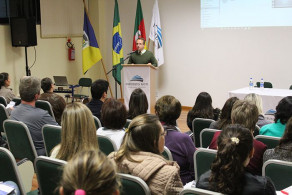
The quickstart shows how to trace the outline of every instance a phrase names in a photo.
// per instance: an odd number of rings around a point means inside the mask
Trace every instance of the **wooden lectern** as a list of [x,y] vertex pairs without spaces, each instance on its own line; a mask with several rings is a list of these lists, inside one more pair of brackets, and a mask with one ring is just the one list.
[[137,88],[141,88],[145,93],[147,97],[149,107],[147,112],[153,114],[155,114],[154,105],[155,107],[156,97],[156,74],[157,68],[152,65],[144,64],[123,64],[122,75],[122,80],[124,92],[124,102],[126,106],[127,110],[128,109],[130,97],[133,91]]

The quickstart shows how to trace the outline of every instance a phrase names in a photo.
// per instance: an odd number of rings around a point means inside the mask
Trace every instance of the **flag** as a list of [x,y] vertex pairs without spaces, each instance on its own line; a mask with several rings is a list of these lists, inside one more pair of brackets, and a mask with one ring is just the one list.
[[160,22],[160,17],[158,5],[158,0],[155,0],[153,8],[153,12],[151,24],[150,29],[149,39],[153,41],[154,43],[154,55],[158,62],[158,66],[162,65],[164,63],[163,46],[162,34],[162,30]]
[[145,40],[145,50],[146,48],[146,35],[144,21],[142,9],[140,0],[137,0],[137,4],[136,15],[134,31],[133,42],[133,51],[137,50],[136,49],[136,40],[139,38],[144,38]]
[[82,58],[82,64],[83,74],[84,74],[95,64],[102,59],[101,53],[97,42],[93,28],[90,23],[89,19],[87,15],[86,10],[84,10],[84,20],[83,31]]
[[122,37],[120,21],[118,4],[117,0],[115,0],[114,16],[113,23],[113,42],[112,46],[113,46],[112,50],[113,66],[113,70],[114,68],[116,69],[112,71],[113,76],[118,83],[121,84],[121,74],[122,64],[124,63],[123,56],[123,48]]

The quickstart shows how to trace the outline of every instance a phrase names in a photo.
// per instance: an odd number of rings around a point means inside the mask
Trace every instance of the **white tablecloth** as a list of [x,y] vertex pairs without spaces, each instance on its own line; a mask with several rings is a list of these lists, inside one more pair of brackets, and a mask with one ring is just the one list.
[[275,111],[276,107],[281,99],[287,96],[292,96],[292,90],[286,89],[265,88],[263,89],[257,88],[249,89],[249,87],[245,87],[247,88],[243,88],[227,92],[229,93],[229,97],[237,97],[240,99],[244,99],[244,98],[247,94],[254,93],[259,95],[262,97],[263,107],[263,111],[265,114],[268,110],[273,109],[274,109]]

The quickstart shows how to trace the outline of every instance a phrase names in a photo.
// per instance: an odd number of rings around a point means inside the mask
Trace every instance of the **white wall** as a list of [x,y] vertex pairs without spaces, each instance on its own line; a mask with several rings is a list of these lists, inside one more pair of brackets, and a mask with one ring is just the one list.
[[[211,94],[214,106],[222,107],[228,96],[228,91],[247,86],[249,81],[249,77],[253,77],[256,81],[263,77],[265,81],[271,81],[275,88],[288,88],[292,83],[291,73],[292,57],[292,27],[272,27],[252,28],[248,30],[238,29],[234,30],[228,29],[200,29],[200,0],[159,0],[159,6],[163,33],[165,64],[159,68],[157,88],[159,97],[170,94],[179,99],[184,106],[192,106],[198,93],[205,90]],[[64,39],[46,39],[42,41],[39,37],[37,49],[38,63],[33,69],[32,74],[37,74],[41,76],[52,76],[56,73],[66,74],[72,82],[81,76],[81,38],[73,39],[76,48],[77,60],[72,63],[67,61],[67,57]],[[104,60],[108,71],[112,65],[112,28],[113,22],[114,0],[89,0],[89,14],[94,27]],[[4,64],[4,71],[14,71],[17,79],[25,73],[24,66],[25,62],[23,48],[11,48],[9,28],[0,26],[0,34],[6,34],[0,37],[0,61],[1,71]],[[120,15],[124,47],[124,55],[131,51],[137,0],[119,0]],[[141,0],[145,22],[146,34],[149,35],[149,30],[152,14],[152,8],[154,0]],[[88,72],[94,79],[104,77],[100,62]],[[29,47],[29,62],[33,61],[33,50]],[[114,83],[111,74],[109,76],[113,89]]]

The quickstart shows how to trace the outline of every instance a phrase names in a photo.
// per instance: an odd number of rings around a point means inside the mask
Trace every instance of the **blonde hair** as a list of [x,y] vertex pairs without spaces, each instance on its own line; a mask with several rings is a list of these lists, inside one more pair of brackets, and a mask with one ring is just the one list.
[[63,187],[64,195],[73,195],[77,189],[82,189],[88,194],[96,194],[103,195],[112,194],[119,189],[120,183],[117,177],[115,164],[109,159],[100,151],[95,151],[91,150],[89,151],[83,151],[76,155],[65,165],[60,185]]
[[131,158],[131,152],[140,152],[138,151],[150,152],[156,154],[160,154],[158,144],[161,132],[161,128],[162,128],[159,120],[157,116],[150,114],[143,114],[134,118],[130,124],[127,130],[120,148],[116,155],[115,160],[118,162],[122,161],[125,158],[129,160],[129,161],[136,162],[135,160]]
[[255,126],[258,120],[258,117],[259,113],[257,108],[256,105],[248,101],[242,100],[237,100],[233,106],[231,114],[231,119],[233,124],[240,124],[247,128],[251,131],[253,132],[255,130]]
[[244,99],[244,100],[249,101],[257,106],[259,113],[259,114],[263,115],[263,109],[262,100],[261,96],[258,95],[254,93],[253,93],[246,95]]
[[60,149],[56,157],[56,158],[67,161],[71,159],[75,154],[83,150],[98,150],[98,145],[96,133],[96,128],[92,114],[90,110],[84,104],[78,103],[74,103],[67,105],[62,115],[62,129],[61,138]]

